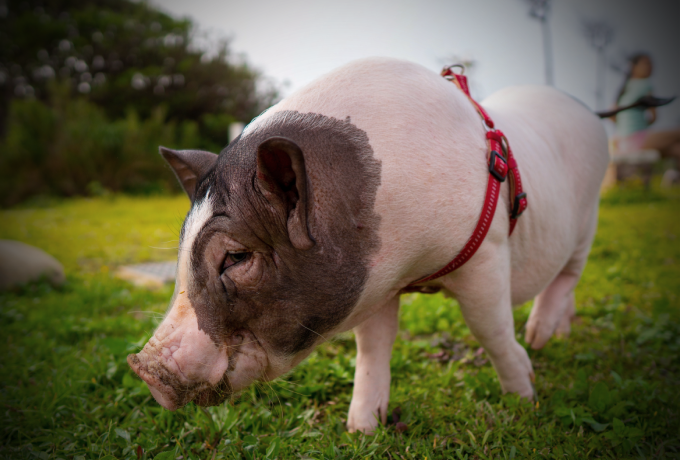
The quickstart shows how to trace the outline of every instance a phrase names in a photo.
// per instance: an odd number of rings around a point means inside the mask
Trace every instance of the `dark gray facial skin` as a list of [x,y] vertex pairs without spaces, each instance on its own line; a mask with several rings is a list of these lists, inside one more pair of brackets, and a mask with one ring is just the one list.
[[[370,261],[380,247],[378,232],[380,218],[374,211],[375,198],[380,182],[380,162],[374,158],[367,134],[349,122],[317,114],[287,111],[274,114],[258,128],[230,144],[205,173],[197,175],[187,192],[197,204],[209,195],[212,216],[199,231],[190,249],[191,275],[187,292],[198,321],[198,328],[208,334],[215,344],[229,343],[237,335],[252,334],[269,355],[290,358],[308,350],[319,338],[340,324],[351,312],[362,292],[368,276]],[[213,396],[202,394],[201,403],[218,404],[228,397],[225,382]]]

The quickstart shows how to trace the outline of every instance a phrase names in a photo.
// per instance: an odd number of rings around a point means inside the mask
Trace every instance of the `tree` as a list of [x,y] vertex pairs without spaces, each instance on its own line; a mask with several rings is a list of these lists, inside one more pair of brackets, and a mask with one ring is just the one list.
[[530,8],[529,15],[533,18],[538,20],[541,24],[543,41],[544,55],[545,81],[547,85],[554,85],[553,61],[552,50],[550,25],[549,24],[549,17],[551,5],[551,0],[524,0],[529,4]]
[[168,120],[195,120],[199,122],[201,137],[210,147],[223,146],[227,139],[227,125],[234,121],[247,122],[273,103],[277,96],[275,89],[265,81],[260,73],[231,56],[227,40],[220,43],[217,53],[210,57],[191,43],[197,31],[188,19],[177,20],[145,3],[128,0],[31,0],[0,5],[0,133],[5,131],[9,102],[14,98],[37,98],[43,101],[49,100],[50,80],[66,81],[75,92],[101,107],[111,119],[122,118],[131,108],[145,120],[160,105],[165,106]]

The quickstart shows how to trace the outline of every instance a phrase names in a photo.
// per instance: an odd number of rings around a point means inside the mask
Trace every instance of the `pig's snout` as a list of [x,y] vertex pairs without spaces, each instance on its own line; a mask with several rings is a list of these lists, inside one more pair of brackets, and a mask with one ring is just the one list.
[[133,370],[147,385],[155,400],[163,407],[170,410],[175,410],[183,405],[182,397],[173,390],[172,386],[165,383],[172,379],[172,376],[163,368],[156,363],[151,363],[150,367],[142,353],[138,354],[130,354],[127,358],[128,363]]
[[199,405],[216,405],[228,398],[231,393],[231,388],[225,374],[228,366],[228,357],[224,349],[206,359],[187,361],[181,359],[187,357],[178,353],[180,346],[163,347],[153,337],[139,354],[130,354],[127,359],[128,363],[136,374],[147,384],[153,396],[160,405],[169,410],[175,410],[194,400]]
[[166,409],[175,410],[193,401],[200,406],[211,406],[218,405],[227,399],[232,393],[242,390],[258,379],[262,378],[268,362],[266,354],[253,334],[248,331],[237,331],[219,347],[204,334],[185,330],[172,324],[167,326],[163,324],[139,353],[128,355],[128,362],[133,370],[148,386],[156,401]]
[[195,316],[188,314],[187,309],[174,308],[159,327],[153,336],[139,353],[128,355],[128,363],[136,374],[146,383],[157,402],[167,409],[174,410],[183,406],[193,400],[202,405],[215,405],[225,400],[232,393],[226,374],[230,361],[227,344],[217,344],[203,331],[198,329]]

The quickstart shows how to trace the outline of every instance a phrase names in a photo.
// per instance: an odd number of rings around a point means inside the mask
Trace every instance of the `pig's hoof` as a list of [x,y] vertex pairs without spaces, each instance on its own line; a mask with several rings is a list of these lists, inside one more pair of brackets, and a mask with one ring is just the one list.
[[526,327],[525,342],[530,345],[532,349],[537,350],[543,348],[556,330],[555,325],[548,321],[530,317]]
[[527,324],[525,338],[526,343],[530,345],[532,349],[537,350],[544,347],[553,334],[559,338],[567,338],[571,330],[571,322],[574,317],[573,313],[568,309],[560,318],[555,326],[550,318],[539,318],[537,314],[534,318],[530,318]]
[[496,368],[503,392],[504,393],[518,393],[521,397],[532,400],[534,396],[534,390],[533,383],[535,376],[531,362],[525,349],[518,342],[514,342],[511,346],[507,347],[504,355],[496,357],[494,361],[494,367]]
[[575,317],[570,314],[565,314],[561,319],[555,331],[555,335],[559,338],[565,338],[569,337],[571,329],[571,323]]
[[377,415],[371,413],[363,416],[358,414],[354,414],[350,411],[347,424],[348,431],[351,433],[357,432],[363,432],[364,434],[373,435],[379,423],[379,421],[376,416]]
[[372,435],[374,434],[377,427],[377,423],[373,426],[355,426],[349,424],[349,422],[347,426],[350,433],[361,432],[368,435]]
[[347,425],[349,433],[353,433],[358,431],[372,436],[380,422],[378,414],[368,411],[361,413],[357,410],[351,410],[354,408],[350,408]]
[[387,380],[387,386],[381,391],[365,391],[369,388],[360,389],[356,388],[350,405],[347,424],[348,429],[351,433],[358,431],[368,434],[373,434],[380,423],[386,424],[389,398],[389,380]]

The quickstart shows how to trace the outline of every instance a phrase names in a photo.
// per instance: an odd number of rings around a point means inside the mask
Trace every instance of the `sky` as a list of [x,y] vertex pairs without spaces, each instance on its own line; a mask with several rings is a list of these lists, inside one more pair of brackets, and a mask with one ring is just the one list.
[[[472,59],[475,63],[470,72],[473,95],[480,99],[506,86],[544,83],[543,43],[540,23],[529,16],[528,2],[521,0],[345,0],[341,1],[263,0],[236,1],[198,0],[151,0],[152,4],[177,17],[190,17],[211,40],[223,37],[230,37],[232,49],[279,86],[283,97],[331,70],[356,59],[372,56],[386,56],[413,61],[437,72],[454,59]],[[582,23],[589,20],[604,20],[614,29],[614,38],[606,50],[607,59],[623,66],[625,56],[638,51],[650,52],[654,62],[653,87],[656,96],[680,95],[680,0],[554,0],[549,18],[553,45],[555,86],[579,99],[592,108],[607,108],[613,104],[625,76],[611,69],[606,70],[604,107],[596,107],[597,54],[583,35]],[[680,100],[660,110],[656,130],[680,125]]]

